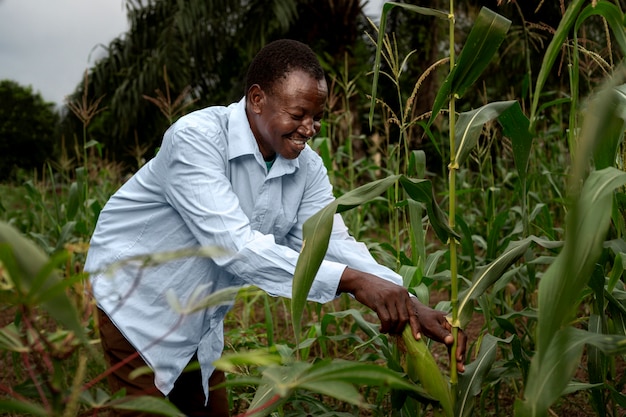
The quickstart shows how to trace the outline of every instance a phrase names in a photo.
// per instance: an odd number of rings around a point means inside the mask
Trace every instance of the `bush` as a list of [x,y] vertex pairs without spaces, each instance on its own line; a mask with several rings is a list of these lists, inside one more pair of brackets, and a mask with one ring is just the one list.
[[45,102],[39,93],[33,93],[32,87],[24,87],[11,80],[1,80],[0,85],[0,156],[0,182],[10,179],[16,168],[25,169],[40,168],[53,151],[54,135],[59,120],[59,116],[54,107],[54,103]]

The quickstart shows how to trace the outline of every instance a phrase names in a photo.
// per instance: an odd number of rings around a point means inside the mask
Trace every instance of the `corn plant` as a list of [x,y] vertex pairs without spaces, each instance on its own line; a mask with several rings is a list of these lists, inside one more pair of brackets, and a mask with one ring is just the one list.
[[[590,345],[591,358],[590,373],[598,379],[585,387],[591,389],[605,382],[600,370],[603,354],[614,355],[626,352],[626,333],[623,326],[623,311],[616,312],[614,334],[607,334],[607,317],[603,316],[605,291],[617,309],[623,309],[623,305],[614,298],[623,292],[623,286],[618,277],[623,273],[623,267],[618,265],[609,284],[605,283],[605,274],[599,260],[608,231],[613,209],[615,190],[626,186],[626,174],[606,163],[617,158],[616,140],[623,138],[626,103],[626,87],[610,85],[590,102],[577,145],[570,187],[571,206],[567,221],[567,235],[563,249],[542,278],[539,289],[539,312],[537,334],[537,351],[532,361],[524,398],[516,403],[516,416],[547,416],[549,407],[567,388],[576,366],[579,362],[585,345]],[[587,285],[599,288],[596,293],[600,303],[587,331],[576,328],[570,324],[576,308],[581,303],[581,294]],[[595,405],[600,414],[605,415],[605,404],[600,396],[594,395]],[[609,396],[618,403],[622,402],[624,396],[616,391]],[[595,155],[596,166],[590,171],[589,160]],[[617,78],[623,79],[623,71]]]

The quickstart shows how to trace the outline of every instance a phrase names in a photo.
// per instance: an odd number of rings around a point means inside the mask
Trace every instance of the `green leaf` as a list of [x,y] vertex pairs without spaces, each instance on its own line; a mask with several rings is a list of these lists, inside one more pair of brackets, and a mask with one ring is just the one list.
[[497,348],[498,343],[511,343],[514,336],[504,339],[497,338],[487,333],[483,339],[476,359],[465,367],[465,371],[459,377],[458,395],[455,404],[455,415],[463,417],[472,415],[473,407],[474,397],[480,394],[483,382],[490,371],[496,358]]
[[413,391],[417,391],[417,387],[412,383],[403,378],[403,375],[380,365],[341,360],[324,360],[318,362],[314,365],[300,378],[299,383],[303,387],[311,382],[338,381],[344,382],[356,385],[375,386]]
[[[603,384],[606,378],[607,362],[606,356],[596,346],[589,346],[587,349],[587,369],[590,383],[594,383]],[[603,332],[602,319],[598,314],[591,314],[589,320],[588,331],[599,334]],[[590,394],[591,401],[597,411],[605,408],[604,401],[604,396],[601,390],[593,390]]]
[[291,384],[301,376],[311,365],[304,362],[296,362],[287,366],[272,366],[268,367],[262,371],[262,383],[257,389],[254,397],[246,413],[250,417],[259,417],[268,415],[287,399],[293,392],[293,388]]
[[592,172],[585,182],[579,198],[568,217],[567,230],[567,238],[560,254],[544,275],[539,286],[539,306],[540,318],[538,328],[538,352],[542,352],[550,342],[551,337],[561,327],[568,323],[578,304],[578,296],[589,280],[594,264],[602,249],[604,239],[609,226],[613,191],[626,183],[626,173],[613,168],[605,168],[604,170]]
[[113,409],[125,410],[149,413],[173,417],[185,417],[185,414],[179,411],[171,402],[166,399],[152,396],[143,396],[139,397],[126,397],[120,400],[116,400],[110,403]]
[[521,181],[525,182],[528,165],[529,157],[532,145],[533,137],[529,130],[530,120],[524,115],[518,101],[514,105],[503,111],[498,120],[503,129],[503,135],[507,137],[511,140],[515,164]]
[[91,408],[99,408],[104,407],[106,403],[111,399],[111,396],[101,388],[95,388],[95,397],[91,391],[82,391],[79,398],[82,403],[87,405]]
[[516,415],[536,417],[548,415],[548,409],[567,389],[571,377],[579,365],[584,345],[589,344],[598,348],[606,354],[613,355],[626,352],[626,337],[594,333],[570,327],[566,327],[556,332],[548,347],[543,353],[543,358],[541,362],[533,358],[528,379],[525,390],[524,400],[517,400],[515,407]]
[[506,101],[504,102],[493,102],[468,112],[461,113],[457,121],[455,133],[456,147],[455,161],[458,167],[464,164],[471,151],[476,145],[482,131],[484,124],[493,120],[516,103],[516,101]]
[[28,293],[34,288],[38,291],[35,298],[40,297],[42,302],[41,307],[50,314],[50,316],[70,330],[74,332],[79,339],[86,342],[87,338],[82,327],[78,314],[70,298],[65,293],[57,291],[51,296],[45,293],[62,281],[53,269],[54,260],[50,261],[44,252],[31,241],[22,236],[14,227],[4,222],[0,222],[0,244],[7,244],[11,249],[16,268],[8,269],[16,286],[20,283],[21,291]]
[[601,96],[601,100],[608,100],[610,103],[603,103],[604,111],[593,116],[601,119],[597,122],[602,128],[602,145],[595,147],[594,154],[594,158],[595,166],[598,170],[615,165],[620,142],[623,138],[626,116],[625,107],[626,109],[626,85],[622,85]]
[[13,413],[17,412],[22,415],[47,417],[49,414],[42,406],[29,402],[9,399],[7,400],[0,400],[0,411],[12,412]]
[[69,190],[68,201],[66,212],[66,219],[71,220],[75,219],[78,209],[80,205],[81,195],[81,191],[80,191],[77,183],[73,182],[70,186]]
[[626,31],[624,27],[624,15],[619,6],[604,0],[600,0],[593,4],[587,5],[578,16],[575,27],[575,33],[577,34],[580,28],[586,19],[592,16],[597,15],[602,16],[612,30],[611,31],[612,36],[620,47],[622,54],[626,54]]
[[504,39],[512,22],[487,8],[483,7],[480,12],[453,69],[446,78],[438,92],[434,102],[431,116],[428,125],[432,123],[445,103],[452,96],[462,97],[466,91],[478,78],[490,62]]
[[412,179],[404,176],[400,176],[399,180],[403,188],[410,197],[417,202],[425,203],[430,223],[435,233],[441,242],[446,243],[451,236],[460,239],[458,233],[449,227],[447,217],[436,201],[431,180]]
[[460,325],[462,329],[469,321],[473,308],[473,303],[471,302],[479,297],[501,277],[505,270],[515,263],[526,251],[534,238],[530,237],[520,241],[511,242],[503,254],[487,265],[483,267],[477,268],[471,286],[466,290],[459,294],[460,303],[458,309],[459,319],[463,321]]
[[258,350],[247,351],[243,351],[225,354],[213,363],[216,368],[228,372],[235,372],[238,367],[245,365],[265,366],[275,364],[280,364],[282,360],[278,354],[269,352],[267,350],[257,349]]
[[26,345],[24,345],[20,337],[20,334],[18,329],[14,323],[11,323],[6,326],[0,330],[0,350],[3,350],[15,352],[25,353],[29,352],[30,348]]
[[537,78],[530,114],[531,131],[534,130],[534,125],[536,121],[536,112],[543,87],[549,76],[556,59],[561,55],[561,48],[567,37],[571,28],[575,21],[579,12],[586,0],[573,0],[569,5],[559,24],[552,40],[546,50]]
[[[519,400],[515,405],[516,415],[536,417],[545,416],[550,405],[561,395],[578,364],[584,343],[591,343],[607,353],[615,354],[626,349],[626,341],[623,337],[589,333],[567,327],[580,301],[579,296],[590,277],[597,259],[602,249],[605,236],[608,229],[614,189],[626,184],[626,173],[612,168],[606,168],[600,171],[593,171],[587,178],[579,195],[577,195],[567,220],[567,236],[564,247],[554,263],[548,268],[539,284],[539,309],[536,353],[532,360],[523,402]],[[583,172],[580,168],[573,181],[580,178]],[[586,153],[582,152],[578,157],[584,162]],[[582,137],[594,142],[594,137],[589,138],[584,135]],[[577,161],[580,166],[585,166],[583,162]]]

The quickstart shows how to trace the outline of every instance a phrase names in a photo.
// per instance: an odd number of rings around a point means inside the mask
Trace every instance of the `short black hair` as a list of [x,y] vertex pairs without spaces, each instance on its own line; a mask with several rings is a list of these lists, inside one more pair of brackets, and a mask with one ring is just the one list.
[[257,84],[265,91],[272,94],[275,86],[279,80],[286,78],[287,74],[295,70],[300,70],[318,80],[324,79],[324,72],[316,55],[310,47],[305,44],[295,40],[285,39],[281,39],[269,43],[259,51],[253,60],[248,69],[245,81],[245,90],[244,94],[246,95],[252,85]]

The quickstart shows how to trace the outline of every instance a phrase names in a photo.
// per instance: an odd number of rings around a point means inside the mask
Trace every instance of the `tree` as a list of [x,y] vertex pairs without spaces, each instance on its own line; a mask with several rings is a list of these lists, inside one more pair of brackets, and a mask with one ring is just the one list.
[[0,85],[0,156],[0,181],[11,180],[16,168],[27,169],[41,168],[53,152],[55,132],[59,121],[59,116],[54,107],[54,103],[44,101],[41,95],[33,92],[31,87],[24,87],[11,80],[1,80]]
[[[172,121],[162,117],[158,108],[143,96],[170,95],[173,101],[183,92],[190,91],[183,101],[196,101],[196,107],[230,102],[242,96],[241,81],[251,57],[261,46],[287,29],[296,12],[296,0],[249,1],[233,0],[198,0],[182,2],[173,0],[126,0],[130,29],[128,33],[110,43],[107,49],[108,55],[97,63],[89,72],[88,95],[95,100],[102,97],[101,106],[107,108],[95,118],[89,133],[91,138],[103,143],[110,157],[120,160],[135,141],[154,150],[158,146],[164,130]],[[80,131],[80,123],[69,113],[65,121],[67,131],[74,132]],[[72,98],[80,101],[84,88],[81,82]]]

